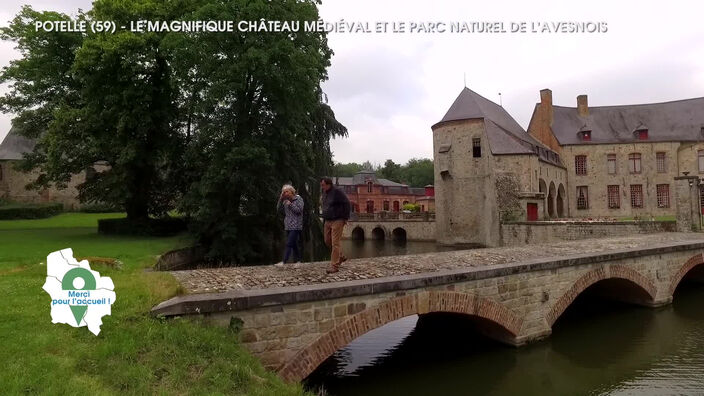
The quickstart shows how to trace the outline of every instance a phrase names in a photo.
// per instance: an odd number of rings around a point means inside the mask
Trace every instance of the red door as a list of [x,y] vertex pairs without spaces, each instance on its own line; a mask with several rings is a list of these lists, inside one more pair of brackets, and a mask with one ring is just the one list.
[[535,203],[527,203],[527,220],[530,221],[537,221],[538,219],[538,205]]
[[399,203],[398,201],[394,201],[393,204],[393,211],[395,212],[399,212]]

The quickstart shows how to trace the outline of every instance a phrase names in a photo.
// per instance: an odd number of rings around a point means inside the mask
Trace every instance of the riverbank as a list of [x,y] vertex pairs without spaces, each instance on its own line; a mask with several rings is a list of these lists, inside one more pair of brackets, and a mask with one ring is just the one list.
[[[0,359],[4,362],[0,377],[4,394],[154,394],[204,394],[299,395],[305,393],[299,384],[285,384],[278,376],[264,369],[260,363],[240,346],[233,331],[188,320],[160,320],[148,315],[152,306],[179,293],[178,283],[167,273],[144,271],[154,264],[157,254],[189,244],[185,236],[163,238],[106,236],[97,234],[97,219],[123,216],[119,214],[66,213],[48,219],[0,221],[0,291],[3,297],[3,307],[0,313],[0,336],[3,346],[0,350]],[[114,281],[117,299],[112,308],[112,315],[104,317],[101,333],[96,338],[86,329],[51,323],[49,297],[42,289],[46,274],[46,257],[49,252],[72,247],[76,257],[91,257],[91,267]]]

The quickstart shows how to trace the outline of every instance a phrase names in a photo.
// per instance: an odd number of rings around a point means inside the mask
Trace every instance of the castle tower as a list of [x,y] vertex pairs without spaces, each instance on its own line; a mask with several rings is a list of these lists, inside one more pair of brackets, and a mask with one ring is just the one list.
[[511,179],[514,198],[510,209],[519,216],[513,220],[525,220],[527,202],[521,200],[526,192],[538,192],[539,173],[542,168],[559,166],[559,156],[532,137],[509,115],[504,108],[469,89],[464,87],[441,121],[432,126],[435,175],[436,238],[439,243],[490,246],[500,246],[500,222],[507,211],[505,181],[507,177]]

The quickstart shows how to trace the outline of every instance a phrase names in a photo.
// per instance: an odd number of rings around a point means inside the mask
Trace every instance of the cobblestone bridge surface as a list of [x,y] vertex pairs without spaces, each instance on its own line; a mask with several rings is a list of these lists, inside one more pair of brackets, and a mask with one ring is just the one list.
[[638,248],[644,249],[681,242],[704,242],[704,234],[692,233],[662,233],[657,234],[626,236],[514,247],[479,249],[400,256],[379,257],[372,259],[351,259],[344,263],[337,274],[325,274],[326,262],[303,263],[298,265],[288,264],[282,268],[277,268],[272,265],[174,271],[172,273],[190,294],[227,292],[228,291],[264,289],[281,287],[309,285],[436,272],[446,270],[456,270],[490,266],[510,265],[520,262],[552,257],[562,259],[591,253],[600,254]]

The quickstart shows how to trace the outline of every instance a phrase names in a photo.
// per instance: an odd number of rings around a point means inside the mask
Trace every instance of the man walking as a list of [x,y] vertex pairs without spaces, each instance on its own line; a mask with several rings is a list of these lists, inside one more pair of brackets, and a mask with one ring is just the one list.
[[326,244],[331,250],[331,266],[325,271],[328,273],[334,273],[339,271],[340,264],[346,260],[341,248],[340,242],[344,227],[350,215],[350,203],[348,198],[345,193],[333,185],[332,178],[326,178],[321,179],[322,197],[322,216],[324,220],[324,239]]

